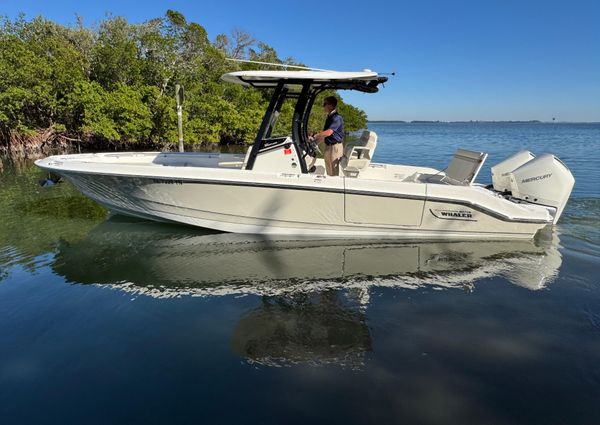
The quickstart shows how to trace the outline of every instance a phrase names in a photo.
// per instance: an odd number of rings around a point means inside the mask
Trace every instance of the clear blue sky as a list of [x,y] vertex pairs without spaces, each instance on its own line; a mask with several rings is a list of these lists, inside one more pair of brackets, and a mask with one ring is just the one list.
[[424,0],[407,2],[397,1],[310,1],[161,1],[149,0],[141,2],[106,0],[93,2],[68,0],[40,1],[27,0],[13,1],[0,0],[0,13],[13,17],[23,11],[29,19],[39,14],[64,24],[74,23],[75,14],[80,14],[88,25],[100,20],[109,12],[136,22],[163,15],[168,7],[182,12],[187,18],[204,26],[213,40],[217,34],[239,28],[275,47],[282,57],[290,56],[311,66],[339,70],[356,70],[367,68],[382,72],[396,71],[396,75],[378,95],[347,93],[345,98],[367,111],[370,119],[508,120],[549,119],[554,117],[562,121],[600,121],[600,1],[520,1],[506,0],[498,1]]

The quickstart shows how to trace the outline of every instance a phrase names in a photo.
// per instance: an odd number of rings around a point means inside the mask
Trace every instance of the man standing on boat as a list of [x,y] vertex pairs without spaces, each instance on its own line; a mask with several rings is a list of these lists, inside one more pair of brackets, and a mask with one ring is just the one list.
[[324,99],[323,107],[327,115],[323,131],[315,134],[313,138],[319,142],[323,140],[326,145],[324,156],[326,171],[329,176],[339,176],[339,164],[343,154],[344,125],[342,116],[336,111],[337,103],[337,98],[330,96]]

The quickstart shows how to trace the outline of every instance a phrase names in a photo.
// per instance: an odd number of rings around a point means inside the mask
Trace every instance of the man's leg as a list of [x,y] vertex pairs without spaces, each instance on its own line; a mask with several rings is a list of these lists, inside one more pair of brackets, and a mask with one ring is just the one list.
[[340,162],[343,155],[343,143],[336,143],[335,145],[329,146],[331,149],[331,171],[332,171],[330,175],[334,176],[338,176],[339,172]]
[[328,176],[331,176],[333,171],[332,160],[332,150],[333,146],[329,145],[326,145],[324,155],[324,160],[325,164],[326,172]]

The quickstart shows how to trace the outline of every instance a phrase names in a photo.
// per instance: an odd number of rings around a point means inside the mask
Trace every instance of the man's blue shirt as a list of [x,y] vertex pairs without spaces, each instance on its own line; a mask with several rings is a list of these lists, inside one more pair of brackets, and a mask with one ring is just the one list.
[[328,115],[325,122],[324,130],[332,129],[333,133],[332,135],[325,138],[325,142],[327,145],[331,145],[342,142],[344,138],[344,132],[343,119],[341,115],[336,111],[334,111]]

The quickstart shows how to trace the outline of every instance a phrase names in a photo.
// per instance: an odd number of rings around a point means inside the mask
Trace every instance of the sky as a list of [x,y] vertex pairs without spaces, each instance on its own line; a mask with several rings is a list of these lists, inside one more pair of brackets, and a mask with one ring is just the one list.
[[27,19],[40,15],[63,24],[73,24],[77,14],[88,24],[100,21],[109,13],[126,17],[130,22],[139,22],[163,15],[168,8],[182,12],[187,19],[203,25],[212,40],[218,33],[228,33],[235,27],[274,47],[282,58],[289,57],[313,67],[347,71],[367,69],[396,73],[378,94],[343,92],[344,99],[365,110],[371,120],[515,120],[600,121],[600,0],[543,1],[531,0],[473,1],[451,0],[388,1],[320,0],[236,1],[155,1],[102,0],[93,2],[68,0],[38,1],[28,0],[12,1],[0,0],[0,14],[13,18],[23,11]]

